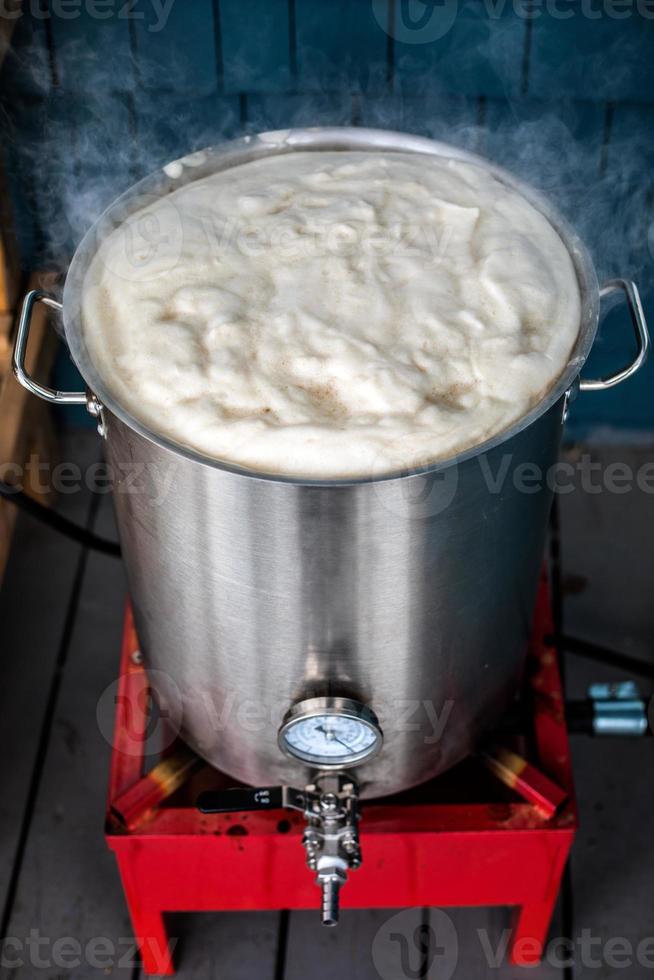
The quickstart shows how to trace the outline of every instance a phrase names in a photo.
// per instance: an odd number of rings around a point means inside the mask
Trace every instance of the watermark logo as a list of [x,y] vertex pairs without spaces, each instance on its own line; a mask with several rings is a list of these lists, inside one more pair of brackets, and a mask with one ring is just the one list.
[[377,222],[349,217],[345,220],[330,220],[313,217],[305,221],[292,217],[269,214],[246,220],[224,219],[209,209],[198,213],[197,232],[206,240],[206,255],[218,261],[224,256],[256,259],[268,253],[274,253],[277,260],[287,262],[301,259],[348,258],[404,259],[415,258],[430,264],[437,264],[443,260],[453,244],[454,230],[450,227],[436,227],[430,221],[414,222],[395,220],[381,227]]
[[382,29],[396,40],[406,44],[428,44],[440,39],[448,33],[456,19],[459,5],[458,0],[398,0],[395,6],[393,20],[389,21],[387,0],[372,0],[373,15]]
[[[487,22],[498,21],[510,14],[519,20],[534,21],[544,17],[553,21],[567,21],[576,17],[591,21],[605,19],[621,21],[634,16],[647,21],[654,19],[654,0],[479,0],[478,3],[467,5],[469,11]],[[459,14],[459,0],[397,0],[392,18],[389,18],[387,0],[371,0],[373,16],[383,31],[395,40],[405,45],[423,45],[432,43],[445,37],[453,27]]]
[[406,909],[394,915],[384,922],[373,939],[371,952],[374,966],[381,980],[417,980],[422,977],[431,980],[450,980],[454,973],[458,962],[458,935],[452,920],[442,909],[430,909],[428,920],[421,919],[422,911],[415,909]]
[[169,198],[147,195],[139,201],[140,208],[128,217],[106,238],[106,228],[98,226],[97,233],[99,239],[98,258],[109,273],[127,282],[144,283],[159,279],[172,271],[180,260],[183,246],[183,229],[182,220],[178,210]]
[[[545,943],[538,937],[518,934],[511,927],[492,932],[485,928],[478,928],[465,936],[466,949],[479,957],[479,963],[485,965],[484,975],[493,975],[507,965],[511,956],[520,959],[527,957],[532,965],[537,959],[556,971],[581,968],[585,971],[599,971],[603,976],[607,970],[616,971],[640,969],[640,976],[654,969],[654,937],[646,936],[636,941],[619,936],[602,936],[585,927],[578,935],[550,937]],[[431,908],[427,917],[423,909],[414,908],[404,910],[388,918],[374,936],[371,948],[372,961],[380,980],[413,980],[423,976],[434,980],[450,980],[458,967],[459,935],[453,919],[441,909]]]
[[654,461],[648,460],[636,466],[616,459],[607,463],[595,460],[589,452],[556,461],[547,466],[513,453],[486,453],[458,465],[453,463],[435,472],[411,475],[406,463],[407,453],[402,454],[402,442],[398,439],[396,456],[397,466],[393,465],[393,452],[388,457],[387,472],[398,472],[398,479],[380,480],[374,484],[376,494],[383,507],[394,516],[409,520],[426,521],[446,512],[459,501],[461,506],[468,506],[472,486],[477,488],[480,506],[497,498],[508,499],[545,493],[563,496],[578,493],[594,496],[602,494],[623,495],[638,492],[649,495],[654,494]]
[[[269,215],[239,219],[225,219],[210,208],[202,207],[196,201],[189,229],[194,244],[201,243],[204,261],[220,266],[225,261],[255,264],[263,256],[272,254],[277,263],[326,259],[387,260],[400,261],[412,258],[431,268],[440,264],[455,245],[453,229],[435,227],[433,223],[398,220],[381,227],[376,222],[349,218],[345,220],[299,220],[295,217]],[[183,253],[185,224],[179,211],[169,198],[146,195],[138,202],[139,207],[109,234],[105,225],[97,229],[98,256],[108,272],[125,281],[139,283],[157,280],[175,268]]]
[[404,444],[405,440],[400,438],[393,444],[383,448],[383,459],[375,462],[374,472],[398,473],[398,479],[380,480],[373,484],[378,501],[386,511],[396,517],[409,518],[413,520],[426,520],[433,518],[447,510],[455,499],[459,483],[459,468],[455,463],[435,472],[423,474],[419,473],[411,474],[411,470],[407,466],[407,451]]
[[[109,745],[115,748],[119,747],[124,755],[137,757],[151,755],[167,749],[175,740],[181,728],[183,716],[183,701],[179,688],[171,676],[163,671],[149,670],[147,674],[141,671],[132,677],[129,693],[121,689],[121,682],[117,680],[111,683],[100,696],[96,710],[96,719],[99,730]],[[115,743],[115,727],[117,716],[120,722],[119,743]],[[152,697],[151,690],[156,691],[156,697]],[[141,660],[138,651],[133,655]]]

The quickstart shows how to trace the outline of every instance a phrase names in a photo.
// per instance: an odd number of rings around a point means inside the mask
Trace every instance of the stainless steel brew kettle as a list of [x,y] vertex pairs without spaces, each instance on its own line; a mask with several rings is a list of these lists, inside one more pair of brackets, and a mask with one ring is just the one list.
[[[644,360],[649,340],[635,285],[618,279],[599,289],[590,258],[578,237],[540,196],[488,162],[453,147],[404,134],[345,128],[298,130],[248,137],[175,163],[136,185],[108,209],[78,247],[67,277],[62,303],[38,291],[27,295],[16,338],[13,367],[22,385],[52,403],[84,404],[96,418],[113,476],[114,500],[139,637],[159,700],[188,743],[219,769],[250,785],[307,782],[315,771],[346,771],[354,764],[363,797],[397,792],[436,775],[465,756],[501,713],[516,690],[525,652],[552,493],[547,477],[557,460],[568,400],[577,392],[611,387],[634,373]],[[349,148],[398,151],[463,158],[485,167],[529,198],[557,229],[572,256],[583,302],[577,344],[559,380],[511,429],[443,463],[369,479],[303,480],[250,471],[208,458],[151,432],[115,401],[87,354],[80,314],[85,272],[105,235],[150,202],[188,182],[267,154]],[[78,392],[57,392],[27,375],[25,357],[31,312],[38,301],[62,311],[66,343],[89,389]],[[578,380],[595,335],[601,295],[623,292],[638,341],[638,354],[629,366],[602,380]],[[540,484],[523,493],[519,476],[525,463],[534,464],[543,475]]]

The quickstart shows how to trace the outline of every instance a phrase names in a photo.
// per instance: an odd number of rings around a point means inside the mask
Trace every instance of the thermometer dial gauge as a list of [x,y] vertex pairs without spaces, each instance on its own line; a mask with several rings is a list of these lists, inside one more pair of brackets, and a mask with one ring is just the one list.
[[286,715],[279,732],[278,741],[283,752],[294,759],[319,768],[342,768],[352,766],[368,760],[378,752],[382,743],[382,732],[377,719],[372,711],[357,701],[344,698],[323,697],[309,699],[296,703]]

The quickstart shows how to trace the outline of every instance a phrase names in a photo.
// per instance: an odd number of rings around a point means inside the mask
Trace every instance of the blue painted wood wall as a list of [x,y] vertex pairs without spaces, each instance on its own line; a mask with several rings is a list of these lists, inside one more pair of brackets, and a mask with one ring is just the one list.
[[[524,176],[552,196],[589,243],[602,276],[620,274],[637,278],[654,326],[654,0],[504,0],[167,0],[163,4],[154,0],[38,0],[31,0],[16,25],[12,52],[5,60],[1,80],[3,147],[27,269],[47,260],[65,264],[82,232],[102,207],[140,176],[165,161],[199,147],[251,131],[304,124],[380,125],[439,137],[474,148]],[[573,408],[572,433],[604,425],[654,432],[654,357],[638,379],[607,393],[584,395]],[[628,317],[620,307],[607,316],[587,371],[609,370],[633,352]]]

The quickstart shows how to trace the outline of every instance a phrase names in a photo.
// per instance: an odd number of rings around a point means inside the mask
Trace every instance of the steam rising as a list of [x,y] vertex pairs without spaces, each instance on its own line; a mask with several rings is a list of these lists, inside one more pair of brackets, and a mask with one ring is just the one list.
[[[652,189],[642,179],[642,156],[649,147],[650,134],[629,125],[628,109],[597,103],[547,103],[508,94],[496,99],[461,98],[435,88],[433,77],[415,72],[409,92],[395,91],[385,63],[365,68],[366,93],[348,78],[328,75],[329,90],[309,94],[229,96],[216,92],[200,96],[185,94],[187,64],[148,62],[146,44],[138,52],[138,63],[108,63],[76,39],[59,44],[54,64],[37,36],[7,61],[5,70],[13,78],[3,118],[8,138],[8,169],[15,198],[34,221],[35,239],[23,243],[32,265],[50,265],[64,272],[76,244],[104,208],[131,184],[168,161],[189,152],[249,132],[292,126],[331,124],[394,128],[441,139],[479,152],[541,189],[561,210],[588,244],[601,277],[617,274],[637,276],[650,257],[646,248]],[[506,31],[498,28],[486,54],[498,78],[515,78],[514,50]],[[81,79],[74,92],[68,90],[75,82],[59,69],[62,63],[76,65]],[[24,31],[40,27],[23,18],[19,27]]]

